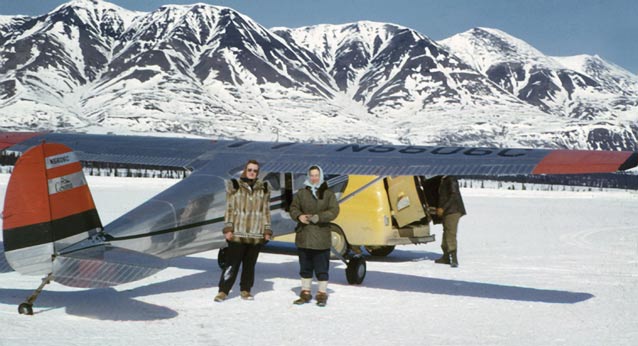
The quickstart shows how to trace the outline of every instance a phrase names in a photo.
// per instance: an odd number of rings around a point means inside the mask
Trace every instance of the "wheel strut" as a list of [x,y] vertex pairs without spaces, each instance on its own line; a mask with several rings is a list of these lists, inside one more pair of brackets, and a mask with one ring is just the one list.
[[42,291],[45,285],[49,284],[53,278],[53,274],[49,273],[47,276],[42,279],[42,282],[39,287],[35,290],[33,294],[28,297],[25,301],[18,306],[18,310],[19,314],[33,315],[33,304],[39,295]]
[[365,277],[367,271],[367,267],[365,259],[361,254],[358,254],[352,251],[347,252],[345,256],[343,256],[333,247],[331,247],[331,252],[346,265],[346,277],[349,284],[361,284]]

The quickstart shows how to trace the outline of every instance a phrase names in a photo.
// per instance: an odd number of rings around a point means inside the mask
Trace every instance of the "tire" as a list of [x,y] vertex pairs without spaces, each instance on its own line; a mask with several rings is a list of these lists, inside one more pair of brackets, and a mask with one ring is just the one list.
[[331,231],[331,239],[332,245],[335,249],[341,256],[345,256],[348,251],[349,245],[345,236],[341,228],[337,224],[332,224]]
[[369,254],[373,256],[384,257],[390,254],[395,248],[395,246],[365,246],[365,248]]
[[219,268],[223,270],[224,268],[225,270],[226,262],[226,248],[221,248],[218,250],[218,254],[217,259]]
[[357,285],[363,282],[366,275],[367,269],[365,258],[361,256],[355,256],[350,259],[347,265],[346,272],[346,277],[349,284],[353,285]]
[[18,310],[19,314],[32,315],[33,315],[33,313],[32,304],[26,303],[21,303],[18,308]]

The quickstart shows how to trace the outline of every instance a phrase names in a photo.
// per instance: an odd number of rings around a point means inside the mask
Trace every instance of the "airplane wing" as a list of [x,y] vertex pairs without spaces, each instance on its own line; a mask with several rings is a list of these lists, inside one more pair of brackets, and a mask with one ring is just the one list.
[[43,140],[67,145],[72,148],[84,163],[109,163],[144,167],[175,168],[197,171],[214,161],[229,168],[251,158],[259,159],[265,171],[305,172],[309,165],[319,164],[327,174],[398,175],[426,175],[491,176],[541,174],[570,174],[611,173],[632,168],[638,166],[638,153],[626,151],[603,151],[548,149],[498,148],[397,145],[329,144],[262,142],[236,140],[217,140],[193,138],[74,134],[60,133],[1,133],[0,138],[0,149],[22,152]]
[[86,163],[97,164],[101,163],[152,168],[156,167],[165,168],[186,168],[193,169],[192,165],[197,165],[197,158],[201,156],[214,147],[215,141],[208,139],[165,137],[104,135],[95,135],[59,133],[26,133],[6,132],[0,134],[0,150],[14,152],[23,152],[35,145],[39,144],[43,141],[64,144],[72,148],[82,162]]

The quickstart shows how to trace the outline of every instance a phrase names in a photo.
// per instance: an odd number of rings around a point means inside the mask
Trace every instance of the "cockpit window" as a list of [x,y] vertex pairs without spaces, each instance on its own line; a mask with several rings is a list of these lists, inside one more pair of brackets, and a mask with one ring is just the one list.
[[267,182],[270,186],[272,191],[273,190],[281,190],[280,173],[273,173],[271,172],[266,175],[263,179],[263,181]]

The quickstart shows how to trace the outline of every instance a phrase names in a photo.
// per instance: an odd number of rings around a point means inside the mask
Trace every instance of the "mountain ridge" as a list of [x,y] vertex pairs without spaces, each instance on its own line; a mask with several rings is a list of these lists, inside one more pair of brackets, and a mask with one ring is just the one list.
[[306,141],[353,141],[387,143],[548,147],[635,150],[638,131],[638,77],[596,56],[548,57],[526,43],[497,29],[476,28],[438,42],[402,25],[364,21],[335,25],[323,24],[299,28],[267,28],[231,8],[200,3],[191,5],[165,5],[151,12],[135,12],[98,0],[74,0],[40,16],[0,16],[0,44],[0,127],[9,130],[57,129],[96,132],[179,132],[228,138]]

